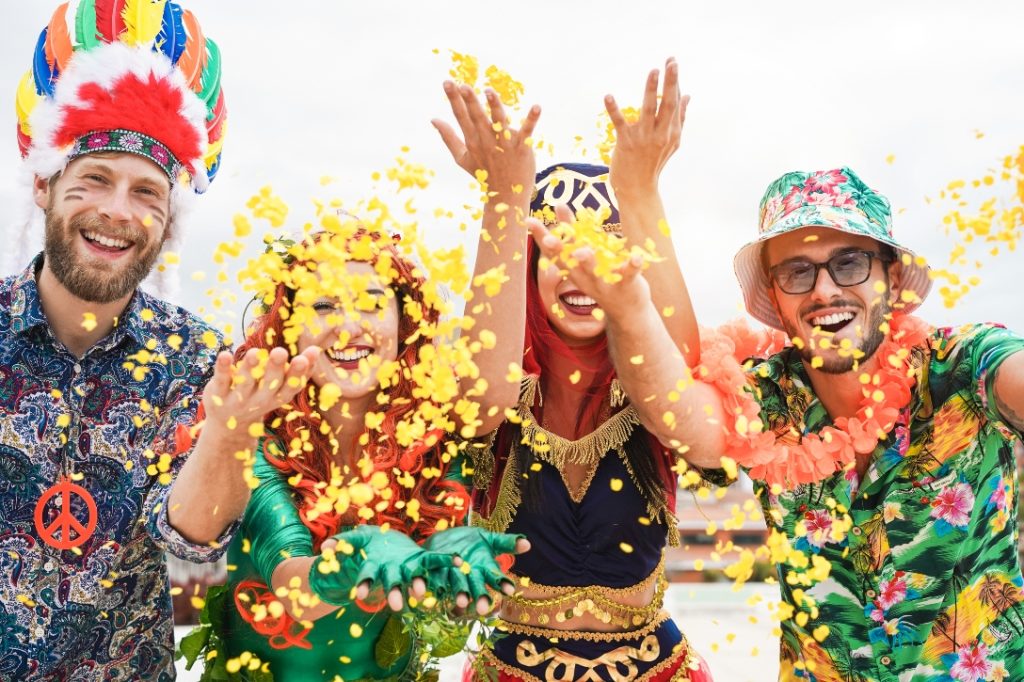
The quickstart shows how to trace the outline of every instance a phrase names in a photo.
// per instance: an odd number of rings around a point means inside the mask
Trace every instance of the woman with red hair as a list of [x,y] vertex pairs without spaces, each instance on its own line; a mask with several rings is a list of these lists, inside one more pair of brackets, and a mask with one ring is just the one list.
[[[651,682],[711,680],[707,668],[662,606],[666,585],[663,551],[667,543],[679,544],[674,514],[677,453],[648,434],[618,382],[609,354],[603,312],[527,239],[528,227],[540,238],[545,232],[530,213],[550,224],[590,209],[593,220],[582,221],[626,238],[628,245],[651,244],[662,258],[644,272],[678,349],[695,365],[700,342],[665,222],[657,184],[662,167],[677,147],[687,99],[679,96],[676,62],[668,61],[661,105],[658,101],[659,72],[650,73],[639,119],[629,123],[610,96],[605,103],[618,137],[611,167],[576,164],[553,165],[535,177],[530,135],[539,111],[532,109],[521,130],[511,129],[496,94],[488,91],[486,112],[471,89],[448,83],[444,86],[462,135],[440,120],[434,123],[459,166],[487,182],[487,194],[475,281],[488,281],[496,271],[506,280],[496,297],[481,289],[470,301],[479,327],[497,335],[497,354],[480,373],[493,384],[480,411],[506,415],[489,450],[476,452],[472,523],[488,530],[524,534],[532,547],[515,559],[516,592],[503,598],[497,635],[466,671],[466,681],[489,679],[482,671],[496,669],[498,682],[629,680]],[[524,376],[520,386],[503,380],[510,363],[521,363]]]
[[[229,578],[226,588],[208,596],[207,615],[212,628],[201,629],[195,637],[208,637],[207,649],[221,649],[206,665],[223,666],[226,672],[263,671],[288,680],[404,678],[422,662],[399,613],[405,606],[405,593],[422,602],[427,589],[461,607],[486,595],[486,587],[511,589],[493,557],[515,551],[516,537],[460,527],[469,509],[468,494],[461,480],[463,455],[443,430],[428,431],[404,446],[422,400],[414,395],[413,369],[430,337],[421,330],[438,322],[439,312],[424,300],[422,275],[396,248],[397,239],[347,224],[309,235],[279,259],[279,282],[261,298],[264,309],[235,355],[240,359],[284,346],[294,355],[321,348],[312,365],[309,387],[265,417],[253,468],[255,487],[238,534],[228,550]],[[398,619],[380,642],[391,618]],[[184,641],[182,651],[195,649]]]

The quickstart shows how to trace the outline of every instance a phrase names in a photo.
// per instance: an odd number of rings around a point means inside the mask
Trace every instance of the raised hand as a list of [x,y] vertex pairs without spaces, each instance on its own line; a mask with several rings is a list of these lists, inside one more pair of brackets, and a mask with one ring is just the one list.
[[445,80],[444,89],[462,136],[451,125],[438,119],[432,121],[457,164],[472,176],[480,170],[487,172],[486,181],[491,191],[503,196],[511,193],[514,186],[519,186],[519,194],[525,192],[528,199],[537,167],[530,139],[540,115],[540,106],[533,105],[519,129],[511,128],[501,101],[493,90],[487,88],[485,95],[490,113],[486,112],[471,87]]
[[624,236],[630,244],[638,244],[651,240],[663,259],[646,270],[643,277],[648,282],[657,311],[666,311],[663,322],[675,345],[692,367],[699,362],[699,331],[688,291],[668,228],[668,223],[658,187],[659,177],[666,163],[678,147],[689,97],[680,95],[678,81],[678,66],[673,58],[666,61],[662,100],[658,102],[659,72],[653,69],[648,76],[639,118],[633,122],[627,121],[612,96],[606,96],[605,105],[616,131],[617,138],[610,169],[610,183],[618,201]]
[[213,376],[204,390],[201,407],[206,416],[198,441],[176,477],[168,502],[168,517],[172,525],[183,535],[196,544],[206,544],[218,538],[226,526],[244,512],[251,491],[242,470],[246,463],[239,453],[254,452],[265,414],[289,401],[307,382],[319,349],[312,347],[290,361],[286,349],[276,347],[266,355],[266,362],[261,364],[259,352],[251,351],[236,365],[231,353],[225,351],[218,355]]
[[477,527],[463,526],[434,533],[424,544],[425,550],[456,556],[456,566],[433,572],[428,583],[432,592],[443,597],[454,597],[456,607],[461,610],[467,607],[471,599],[476,602],[476,611],[482,615],[488,612],[491,602],[487,587],[508,594],[514,593],[515,585],[503,572],[496,559],[499,555],[523,553],[529,549],[529,542],[521,536],[487,531]]
[[[489,89],[485,95],[490,110],[488,114],[471,88],[448,81],[443,85],[460,132],[445,122],[436,119],[432,122],[458,165],[469,173],[485,180],[489,196],[484,207],[471,287],[467,300],[467,309],[477,322],[469,333],[471,343],[485,340],[480,336],[485,330],[502,341],[497,344],[481,343],[481,349],[474,359],[479,369],[479,380],[487,383],[487,392],[479,398],[479,410],[471,423],[462,421],[462,416],[456,414],[455,425],[464,434],[483,434],[495,429],[504,419],[504,410],[515,405],[519,394],[519,385],[506,380],[510,364],[522,362],[525,321],[526,261],[523,247],[528,239],[525,224],[535,179],[536,163],[530,138],[540,115],[540,108],[533,105],[519,129],[510,128],[504,108],[496,93]],[[496,273],[504,282],[499,291],[493,291],[489,283]],[[475,381],[459,387],[464,395],[476,385]]]
[[418,598],[425,594],[427,577],[453,566],[453,556],[449,553],[427,551],[401,532],[370,525],[363,525],[338,534],[323,543],[320,556],[313,562],[309,575],[309,587],[322,600],[330,604],[339,605],[349,603],[353,596],[364,600],[376,587],[385,591],[390,609],[397,611],[404,607],[403,594],[408,593]]
[[680,96],[678,80],[678,66],[673,57],[666,61],[661,101],[658,101],[659,73],[657,69],[651,71],[647,78],[639,119],[633,122],[627,120],[612,95],[605,96],[605,106],[616,131],[616,142],[610,168],[610,181],[617,195],[656,189],[659,176],[667,161],[678,148],[689,96]]
[[[539,220],[531,218],[527,221],[530,233],[539,248],[541,255],[567,271],[568,278],[585,294],[595,299],[602,310],[609,314],[627,313],[632,306],[645,304],[650,301],[650,288],[646,280],[640,274],[643,269],[643,259],[639,256],[634,256],[616,271],[622,278],[617,282],[611,283],[595,273],[596,259],[593,250],[588,247],[579,248],[571,253],[564,253],[565,245],[560,238],[547,229]],[[573,224],[576,218],[566,205],[556,207],[556,216],[561,223]]]
[[206,429],[213,427],[238,431],[240,437],[248,434],[251,426],[262,422],[267,413],[288,402],[307,382],[320,350],[313,346],[289,361],[286,349],[279,347],[271,350],[263,363],[258,352],[252,349],[236,364],[231,353],[226,351],[219,354],[216,362],[214,375],[204,390],[202,403],[206,416]]

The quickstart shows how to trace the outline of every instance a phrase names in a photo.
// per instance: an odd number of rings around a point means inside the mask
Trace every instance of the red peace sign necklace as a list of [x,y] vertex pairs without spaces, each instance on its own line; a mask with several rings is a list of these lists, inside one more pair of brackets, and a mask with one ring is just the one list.
[[[45,491],[36,504],[34,515],[35,528],[40,538],[48,545],[60,550],[70,550],[87,542],[95,530],[98,521],[97,506],[95,500],[85,488],[76,484],[66,475],[62,474],[57,483]],[[74,497],[81,498],[88,510],[84,523],[72,513],[72,503]],[[57,510],[57,516],[48,522],[44,521],[45,511],[52,501]]]
[[[45,544],[59,550],[69,550],[79,547],[90,539],[97,526],[98,518],[97,506],[94,498],[85,488],[73,482],[73,469],[65,452],[62,448],[61,453],[61,472],[56,483],[43,492],[36,504],[34,512],[34,523],[37,534]],[[75,498],[81,499],[86,509],[85,519],[81,519],[73,514],[73,502]],[[78,439],[68,437],[63,446],[68,447]],[[56,515],[46,513],[49,508],[56,509]]]

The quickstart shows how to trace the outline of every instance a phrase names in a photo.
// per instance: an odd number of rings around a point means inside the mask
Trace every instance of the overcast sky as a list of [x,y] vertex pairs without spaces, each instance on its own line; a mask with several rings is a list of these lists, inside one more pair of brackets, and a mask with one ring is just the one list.
[[[296,216],[309,216],[310,196],[339,196],[349,201],[372,194],[370,173],[389,167],[404,145],[411,148],[405,157],[437,171],[430,188],[417,195],[420,225],[438,245],[475,244],[475,232],[460,233],[452,221],[433,224],[434,207],[457,209],[475,198],[463,173],[453,165],[428,120],[450,116],[441,88],[452,48],[507,70],[526,86],[525,102],[544,107],[537,133],[554,146],[554,157],[542,153],[537,166],[582,158],[573,137],[583,135],[592,151],[604,94],[613,93],[623,105],[638,103],[646,72],[672,54],[679,60],[684,91],[693,95],[680,149],[663,175],[662,185],[676,246],[702,322],[719,323],[741,313],[741,297],[731,266],[735,250],[756,235],[757,202],[768,183],[783,172],[850,166],[903,211],[895,217],[896,238],[942,266],[953,243],[941,228],[942,207],[924,201],[951,180],[979,176],[1024,143],[1024,51],[1018,30],[1024,23],[1024,3],[906,2],[809,3],[746,1],[721,3],[522,0],[516,3],[347,1],[183,0],[222,49],[230,127],[221,172],[192,217],[182,268],[183,302],[192,309],[209,308],[209,300],[189,273],[214,270],[210,257],[217,243],[232,236],[232,216],[258,188],[268,183],[291,204]],[[0,108],[0,159],[0,196],[10,220],[23,197],[16,180],[18,168],[13,93],[56,2],[3,0],[4,16],[0,26],[0,83],[7,83],[8,104]],[[1024,259],[1020,250],[985,261],[981,286],[951,311],[935,295],[921,313],[936,324],[996,320],[1024,332],[1019,276]],[[325,189],[318,182],[326,174],[339,180]]]

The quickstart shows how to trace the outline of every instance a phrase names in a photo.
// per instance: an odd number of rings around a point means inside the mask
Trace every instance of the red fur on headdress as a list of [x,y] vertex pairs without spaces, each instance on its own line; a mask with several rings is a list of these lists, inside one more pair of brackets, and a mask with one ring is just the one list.
[[178,113],[183,107],[182,92],[166,80],[150,74],[145,82],[133,73],[127,73],[116,81],[109,90],[95,83],[83,84],[78,93],[82,106],[69,105],[64,108],[64,119],[61,126],[55,131],[53,143],[60,147],[71,144],[80,137],[91,132],[119,129],[129,129],[159,140],[179,162],[186,163],[200,156],[202,142],[194,127]]

